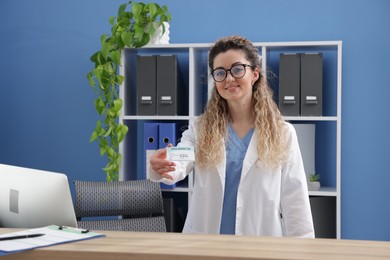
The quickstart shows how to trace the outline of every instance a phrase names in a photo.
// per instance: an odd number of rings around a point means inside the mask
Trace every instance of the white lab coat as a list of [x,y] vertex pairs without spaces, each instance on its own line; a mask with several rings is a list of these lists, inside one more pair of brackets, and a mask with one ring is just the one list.
[[[309,201],[307,185],[303,164],[295,130],[291,124],[287,123],[288,129],[288,139],[291,144],[287,162],[278,170],[271,170],[258,161],[257,154],[257,136],[253,134],[243,163],[242,172],[237,197],[236,225],[235,232],[238,235],[269,236],[277,236],[314,237],[314,231],[311,211]],[[195,171],[193,193],[184,227],[183,233],[198,233],[219,234],[220,228],[225,181],[226,163],[226,154],[218,167],[206,170],[197,167],[196,163],[176,161],[176,171],[172,172],[173,181],[163,178],[151,170],[150,176],[152,180],[161,181],[167,184],[172,184],[185,178],[195,165]],[[181,141],[177,146],[195,146],[196,128],[192,125],[183,134]]]

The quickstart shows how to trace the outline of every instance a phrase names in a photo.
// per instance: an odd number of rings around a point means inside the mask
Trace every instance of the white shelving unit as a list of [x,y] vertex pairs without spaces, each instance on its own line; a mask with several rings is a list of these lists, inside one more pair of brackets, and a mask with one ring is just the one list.
[[[122,56],[121,74],[125,76],[125,83],[121,87],[120,95],[124,102],[124,107],[120,119],[124,123],[130,128],[124,142],[120,146],[120,150],[123,156],[123,162],[120,173],[120,180],[139,178],[142,164],[143,140],[142,123],[152,121],[170,121],[187,124],[194,120],[202,111],[207,101],[208,79],[207,59],[208,51],[212,45],[210,42],[203,44],[180,44],[158,45],[135,49],[125,49]],[[279,54],[289,52],[323,52],[323,116],[310,117],[304,116],[285,117],[285,120],[295,123],[314,123],[316,127],[316,172],[321,173],[322,188],[318,191],[310,191],[309,196],[314,197],[330,197],[335,198],[335,233],[337,238],[341,238],[341,223],[340,219],[341,205],[340,191],[341,169],[341,106],[342,72],[342,41],[306,41],[304,42],[255,42],[254,45],[259,48],[259,52],[262,56],[262,66],[267,75],[273,74],[278,76]],[[178,56],[178,63],[183,75],[188,96],[188,115],[182,116],[137,116],[136,111],[136,65],[135,60],[137,55],[159,55],[174,54]],[[191,173],[188,178],[188,186],[180,187],[170,190],[164,190],[164,192],[177,192],[184,193],[190,203],[191,199],[193,182],[193,177]]]

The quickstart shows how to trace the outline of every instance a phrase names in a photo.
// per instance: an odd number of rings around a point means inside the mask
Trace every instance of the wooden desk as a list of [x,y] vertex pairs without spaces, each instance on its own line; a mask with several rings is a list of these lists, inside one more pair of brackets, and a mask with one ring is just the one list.
[[[142,260],[156,259],[161,260],[181,260],[210,259],[214,260],[225,259],[311,259],[369,260],[376,259],[390,259],[390,242],[322,239],[277,238],[267,237],[250,237],[219,235],[190,235],[175,233],[147,233],[125,232],[99,232],[106,234],[107,237],[47,247],[1,257],[1,260],[48,259],[60,260],[65,259],[77,260],[78,259],[90,260],[111,259],[120,260],[124,259],[129,260],[133,259]],[[2,228],[0,233],[11,232],[16,230]]]

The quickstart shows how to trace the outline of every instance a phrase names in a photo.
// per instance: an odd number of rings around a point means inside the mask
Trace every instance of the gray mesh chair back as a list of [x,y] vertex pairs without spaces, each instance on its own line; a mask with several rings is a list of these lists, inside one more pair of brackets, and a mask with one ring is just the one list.
[[[78,222],[78,227],[93,230],[137,231],[152,232],[166,232],[166,226],[163,208],[163,202],[160,184],[149,180],[136,180],[113,182],[102,182],[80,181],[74,181],[76,193],[75,207],[75,211]],[[108,219],[92,218],[86,219],[86,217],[109,217]],[[111,216],[121,216],[112,220]]]

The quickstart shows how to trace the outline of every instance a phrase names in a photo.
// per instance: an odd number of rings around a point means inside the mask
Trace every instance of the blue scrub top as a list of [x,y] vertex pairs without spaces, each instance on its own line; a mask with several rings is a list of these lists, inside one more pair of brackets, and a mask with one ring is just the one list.
[[244,158],[250,141],[252,137],[254,131],[252,128],[243,139],[240,139],[229,123],[228,130],[228,139],[226,147],[226,165],[225,188],[222,214],[220,230],[220,234],[235,234],[236,210],[237,193],[240,180],[243,163]]

